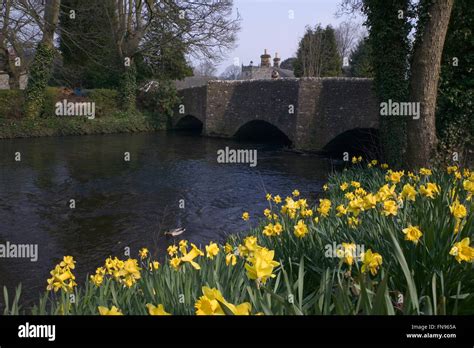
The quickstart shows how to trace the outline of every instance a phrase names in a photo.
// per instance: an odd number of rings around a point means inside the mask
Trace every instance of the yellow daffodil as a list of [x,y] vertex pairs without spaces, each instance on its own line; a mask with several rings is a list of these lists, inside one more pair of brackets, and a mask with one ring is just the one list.
[[95,275],[91,275],[90,278],[93,284],[97,286],[99,286],[103,283],[104,277],[106,273],[106,269],[104,267],[100,267],[96,269],[96,271]]
[[170,260],[170,265],[176,270],[178,270],[181,263],[181,259],[179,257],[175,257]]
[[215,288],[203,287],[202,289],[203,295],[198,300],[195,305],[196,311],[196,315],[225,315],[226,311],[222,307],[224,306],[226,310],[231,312],[234,315],[250,315],[251,307],[251,303],[245,302],[239,305],[234,305],[226,301],[223,296],[219,290]]
[[224,251],[226,254],[231,253],[233,252],[234,248],[231,244],[227,243],[226,243],[224,247]]
[[351,186],[355,188],[360,188],[361,186],[360,182],[356,181],[351,181]]
[[272,270],[280,264],[273,260],[274,256],[274,251],[262,247],[258,247],[255,251],[252,257],[247,260],[249,261],[245,265],[249,279],[256,280],[263,283],[266,283],[267,279],[275,277]]
[[395,195],[395,190],[396,186],[394,185],[390,186],[390,188],[388,184],[384,184],[379,190],[376,195],[378,201],[382,202],[390,198],[394,198],[396,194]]
[[143,248],[139,250],[139,255],[141,259],[144,259],[148,256],[149,252],[147,248]]
[[365,204],[363,199],[359,197],[357,197],[353,199],[348,203],[347,211],[357,217],[364,208]]
[[192,249],[187,253],[181,257],[181,261],[190,263],[193,268],[197,270],[200,270],[200,266],[197,262],[193,261],[196,257],[203,256],[204,254],[195,244],[191,243]]
[[67,292],[72,292],[74,288],[77,284],[75,281],[75,277],[71,270],[70,265],[74,263],[72,257],[64,257],[60,264],[56,265],[54,269],[50,272],[51,278],[47,279],[47,290],[56,292],[60,290]]
[[386,178],[387,181],[391,181],[394,185],[395,184],[399,183],[401,179],[404,175],[404,171],[391,171],[389,170],[387,175]]
[[353,192],[348,192],[344,195],[348,200],[352,200],[356,198],[356,197]]
[[141,273],[140,275],[141,268],[138,267],[138,261],[135,259],[129,259],[123,262],[123,266],[114,273],[114,277],[124,284],[128,287],[130,287],[135,284],[137,280],[141,278]]
[[158,270],[160,266],[160,263],[157,261],[153,261],[149,263],[149,266],[150,270]]
[[164,306],[162,304],[158,304],[157,307],[150,303],[148,303],[147,305],[146,303],[147,310],[148,308],[149,315],[155,316],[172,315],[164,310]]
[[451,174],[458,171],[458,167],[456,166],[448,166],[447,169],[447,173],[450,174]]
[[426,186],[421,184],[419,190],[421,195],[425,196],[432,199],[434,198],[436,194],[440,193],[439,186],[435,183],[427,183]]
[[275,235],[280,235],[283,230],[283,228],[281,224],[280,223],[276,223],[273,227],[273,231]]
[[273,236],[274,233],[273,228],[274,227],[272,223],[271,223],[267,225],[266,225],[263,230],[263,234],[267,236]]
[[370,249],[366,252],[362,254],[364,255],[361,256],[363,264],[361,269],[362,273],[366,273],[369,270],[372,275],[376,275],[379,267],[382,265],[383,260],[381,255],[377,253],[373,253]]
[[418,226],[414,226],[410,225],[408,227],[403,229],[402,231],[405,235],[405,240],[411,241],[415,244],[417,244],[422,235],[423,235]]
[[111,316],[120,316],[124,314],[117,308],[118,307],[112,306],[110,310],[108,308],[103,306],[99,306],[98,309],[100,315]]
[[269,201],[272,199],[272,195],[269,193],[267,193],[266,196],[266,200]]
[[370,193],[366,195],[365,196],[363,199],[363,210],[367,210],[375,208],[377,203],[377,199],[376,196],[371,193]]
[[384,202],[383,207],[383,212],[385,216],[387,216],[391,215],[395,216],[397,215],[398,207],[397,203],[395,201],[391,200],[388,200]]
[[336,207],[337,212],[336,216],[340,217],[347,214],[347,210],[344,206],[344,205],[341,204]]
[[176,255],[178,251],[178,247],[175,245],[170,245],[167,249],[168,254],[172,257],[172,256]]
[[352,216],[353,217],[348,217],[348,223],[351,228],[356,228],[360,223],[360,219],[358,217]]
[[206,254],[207,258],[213,259],[219,252],[219,248],[217,244],[215,243],[211,243],[205,247],[206,251]]
[[303,238],[308,232],[308,228],[304,222],[303,220],[299,220],[296,226],[294,226],[294,234],[299,238]]
[[300,192],[299,191],[295,189],[292,193],[292,194],[294,197],[298,197],[300,194]]
[[226,264],[227,266],[230,265],[235,266],[236,262],[237,264],[237,258],[235,254],[229,253],[228,255],[227,253],[225,260],[226,260]]
[[355,257],[356,247],[355,243],[342,243],[342,248],[337,251],[337,256],[343,260],[347,265],[352,266]]
[[422,168],[419,170],[419,174],[422,175],[428,176],[432,175],[432,171],[429,169],[425,168]]
[[244,257],[248,257],[253,255],[254,251],[258,248],[257,239],[255,236],[249,236],[244,239],[244,244],[239,246],[238,250],[240,254]]
[[76,261],[75,262],[72,256],[64,256],[62,261],[60,262],[60,266],[66,268],[71,269],[71,270],[75,269],[75,265]]
[[331,208],[331,201],[328,199],[320,199],[320,203],[318,209],[317,207],[317,211],[321,214],[321,216],[327,217]]
[[450,255],[455,256],[455,258],[460,264],[462,261],[467,262],[473,262],[474,260],[474,248],[470,246],[470,239],[471,238],[467,237],[462,240],[461,241],[454,244],[449,253]]
[[276,204],[278,204],[282,202],[282,200],[280,196],[279,195],[275,195],[273,199]]
[[244,212],[242,215],[242,219],[245,221],[248,221],[250,216],[249,217],[249,213],[248,212]]
[[345,182],[341,184],[340,187],[341,190],[344,191],[349,187],[349,184],[346,182]]
[[417,194],[416,190],[413,186],[409,184],[405,184],[403,187],[401,194],[401,198],[404,199],[410,200],[411,201],[415,201],[416,199],[416,194]]
[[466,207],[457,200],[450,206],[450,210],[453,216],[458,219],[462,219],[462,218],[466,217],[467,213]]
[[90,276],[90,279],[93,284],[98,287],[103,283],[104,277],[104,276],[96,274]]

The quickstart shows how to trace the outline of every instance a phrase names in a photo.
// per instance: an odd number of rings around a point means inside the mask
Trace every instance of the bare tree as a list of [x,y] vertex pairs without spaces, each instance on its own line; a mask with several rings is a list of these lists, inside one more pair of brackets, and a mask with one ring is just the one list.
[[133,73],[134,59],[138,53],[145,57],[152,55],[156,52],[156,45],[168,44],[162,40],[165,31],[167,40],[176,40],[182,43],[188,53],[194,56],[216,61],[223,52],[232,47],[236,39],[236,33],[239,28],[239,18],[231,19],[233,2],[231,0],[211,1],[167,0],[108,0],[110,22],[119,57],[124,60],[125,65],[124,74],[125,85],[120,89],[127,89],[129,100],[125,103],[129,106],[135,102],[130,94],[135,84]]
[[342,59],[349,56],[351,52],[355,47],[360,39],[361,30],[361,26],[359,23],[352,21],[344,21],[335,29],[335,33],[337,46],[339,54]]
[[225,80],[236,80],[240,79],[241,75],[241,67],[236,65],[231,65],[227,67],[221,75],[220,78],[224,79]]
[[207,77],[215,77],[216,75],[217,69],[215,65],[212,61],[208,60],[205,60],[201,62],[193,69],[194,76]]
[[31,61],[31,57],[35,47],[41,38],[41,32],[37,22],[30,14],[31,10],[38,11],[39,4],[32,4],[30,11],[26,11],[21,1],[17,0],[2,0],[2,15],[0,19],[0,70],[4,71],[8,74],[10,88],[20,88],[20,76],[25,74]]

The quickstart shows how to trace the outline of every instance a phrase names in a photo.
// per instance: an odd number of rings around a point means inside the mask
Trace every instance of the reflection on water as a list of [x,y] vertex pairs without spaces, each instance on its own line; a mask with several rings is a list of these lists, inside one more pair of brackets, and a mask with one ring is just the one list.
[[[314,198],[331,168],[329,161],[315,156],[299,155],[282,151],[268,145],[242,144],[229,140],[194,137],[176,134],[155,133],[97,136],[64,137],[0,140],[0,243],[39,244],[39,258],[36,263],[25,259],[0,259],[0,287],[6,286],[12,290],[20,281],[23,285],[23,300],[36,300],[39,292],[43,290],[48,273],[63,255],[72,255],[77,259],[76,272],[78,282],[83,282],[87,272],[92,272],[110,255],[123,256],[124,248],[129,246],[134,257],[140,247],[146,246],[155,251],[157,257],[164,255],[166,247],[172,240],[164,238],[163,232],[171,228],[186,227],[185,237],[197,244],[223,240],[227,234],[245,231],[247,223],[241,220],[242,211],[248,210],[252,216],[260,215],[266,207],[265,192],[287,195],[296,187],[305,195]],[[254,169],[244,164],[217,164],[217,150],[227,147],[258,149],[258,165]],[[130,152],[131,162],[124,161],[124,152]],[[70,209],[69,203],[72,198],[76,201],[76,209]],[[15,162],[15,152],[21,152],[21,162]],[[180,200],[184,200],[185,209],[180,209]]]

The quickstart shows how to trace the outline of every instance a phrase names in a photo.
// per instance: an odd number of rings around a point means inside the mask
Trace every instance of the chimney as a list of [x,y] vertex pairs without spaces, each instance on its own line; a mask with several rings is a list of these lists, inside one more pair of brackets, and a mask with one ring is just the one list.
[[271,67],[271,56],[267,53],[267,49],[265,49],[263,55],[261,55],[261,67]]
[[279,52],[275,53],[275,58],[273,60],[274,66],[273,64],[274,68],[278,68],[280,67],[280,63],[281,59],[278,57],[278,53]]

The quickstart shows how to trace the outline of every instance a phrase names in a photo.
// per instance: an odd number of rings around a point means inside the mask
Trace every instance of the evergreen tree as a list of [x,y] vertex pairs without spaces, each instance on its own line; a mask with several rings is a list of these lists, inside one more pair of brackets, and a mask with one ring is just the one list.
[[474,43],[472,32],[474,25],[474,8],[469,0],[457,0],[454,4],[453,11],[445,42],[438,94],[438,99],[436,117],[436,127],[440,142],[440,151],[447,156],[443,159],[452,162],[454,153],[459,154],[459,161],[464,161],[466,165],[472,160],[474,137],[474,118],[472,114],[474,95],[473,63],[474,59]]
[[362,39],[358,44],[354,50],[351,54],[351,66],[350,68],[351,76],[356,77],[373,78],[373,67],[371,61],[371,57],[370,46],[367,39]]
[[108,26],[107,5],[112,12],[111,2],[99,2],[95,0],[63,0],[61,5],[60,26],[60,49],[63,59],[63,67],[57,77],[61,83],[73,87],[78,86],[88,88],[115,88],[119,85],[118,75],[120,67],[119,60],[109,25]]
[[334,29],[329,26],[324,29],[319,25],[314,28],[307,27],[306,32],[299,44],[296,58],[293,64],[295,76],[300,77],[317,77],[340,76],[342,71],[341,68],[341,58],[338,52]]

